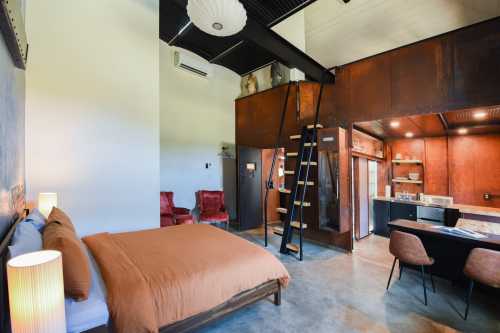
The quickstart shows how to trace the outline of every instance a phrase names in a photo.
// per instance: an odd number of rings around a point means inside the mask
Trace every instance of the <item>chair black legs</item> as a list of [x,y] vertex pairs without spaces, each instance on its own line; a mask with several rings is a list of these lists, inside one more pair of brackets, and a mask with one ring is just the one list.
[[390,289],[389,288],[393,273],[397,258],[395,256],[393,263],[389,279],[387,285],[386,290]]
[[422,280],[424,292],[424,298],[425,304],[427,307],[427,293],[426,289],[425,276],[424,267],[423,265],[421,266]]
[[474,281],[472,279],[470,282],[469,288],[466,299],[466,308],[464,318],[464,320],[467,320],[469,310],[470,302],[471,297],[474,285]]
[[435,285],[432,272],[432,268],[433,267],[429,266],[429,272],[432,286],[434,294],[436,291]]
[[[428,302],[427,297],[427,290],[426,285],[425,268],[422,264],[421,266],[422,284],[423,285],[424,293],[424,302],[427,307]],[[393,263],[391,271],[387,285],[386,290],[388,290],[390,285],[395,266],[397,260],[398,260],[395,256]],[[429,272],[433,290],[434,293],[435,291],[435,285],[432,273],[431,267],[429,265]],[[399,279],[401,279],[402,273],[404,267],[400,260],[399,262]]]

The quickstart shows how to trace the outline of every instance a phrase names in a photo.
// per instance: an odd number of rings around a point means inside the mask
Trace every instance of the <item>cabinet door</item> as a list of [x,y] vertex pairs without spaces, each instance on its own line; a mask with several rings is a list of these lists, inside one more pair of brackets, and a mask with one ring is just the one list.
[[391,203],[390,212],[390,220],[393,221],[399,219],[403,219],[416,221],[417,219],[417,207],[416,205],[401,203]]
[[498,92],[500,89],[500,20],[497,19],[456,32],[450,39],[453,74],[453,78],[450,89],[451,98],[450,103],[450,108],[460,108],[500,104],[500,95]]
[[390,219],[390,203],[386,201],[378,200],[374,200],[373,204],[374,212],[374,233],[381,236],[389,237],[389,232],[388,223]]

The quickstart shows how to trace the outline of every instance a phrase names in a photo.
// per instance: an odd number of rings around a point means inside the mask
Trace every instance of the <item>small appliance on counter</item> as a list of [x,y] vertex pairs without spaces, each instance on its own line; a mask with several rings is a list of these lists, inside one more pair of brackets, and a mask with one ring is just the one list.
[[424,199],[422,201],[428,204],[432,204],[446,207],[449,206],[453,205],[453,197],[444,196],[428,195],[424,195]]
[[405,192],[396,192],[395,194],[395,198],[396,200],[411,201],[416,201],[417,197],[417,194],[413,193]]

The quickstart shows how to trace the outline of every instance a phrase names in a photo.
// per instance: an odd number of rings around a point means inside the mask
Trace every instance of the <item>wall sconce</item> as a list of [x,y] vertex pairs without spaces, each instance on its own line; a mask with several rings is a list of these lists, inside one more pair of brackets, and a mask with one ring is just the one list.
[[58,198],[57,193],[39,193],[38,200],[38,208],[43,215],[47,218],[49,215],[53,207],[57,207],[58,203]]
[[8,261],[7,266],[7,273],[11,323],[12,333],[66,333],[63,273],[62,268],[62,257],[60,251],[38,251],[18,256]]

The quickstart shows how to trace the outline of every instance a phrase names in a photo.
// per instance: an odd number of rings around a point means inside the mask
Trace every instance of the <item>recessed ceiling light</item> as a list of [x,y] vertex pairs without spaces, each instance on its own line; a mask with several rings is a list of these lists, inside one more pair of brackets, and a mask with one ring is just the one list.
[[408,138],[411,138],[415,135],[411,132],[407,132],[406,134],[405,132],[405,136]]
[[478,111],[473,114],[473,116],[475,119],[480,120],[486,118],[487,115],[486,112],[482,111]]
[[467,134],[468,133],[468,129],[466,128],[459,128],[458,130],[458,134],[463,135]]
[[390,127],[394,128],[398,128],[400,126],[400,122],[398,121],[391,121],[390,123]]

